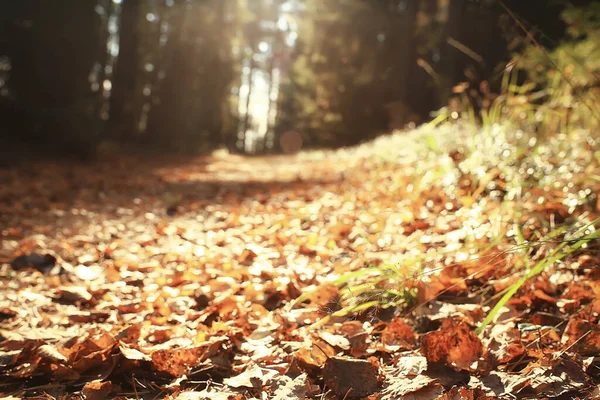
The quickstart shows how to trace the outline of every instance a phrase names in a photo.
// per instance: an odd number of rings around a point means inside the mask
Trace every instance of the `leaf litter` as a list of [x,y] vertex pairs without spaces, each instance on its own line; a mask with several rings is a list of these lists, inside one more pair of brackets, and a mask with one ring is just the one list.
[[[329,152],[307,152],[294,156],[196,158],[185,160],[122,158],[113,165],[69,165],[47,163],[0,170],[0,214],[2,245],[0,252],[0,393],[9,398],[82,398],[260,399],[349,398],[387,399],[532,398],[592,398],[600,384],[598,316],[600,312],[597,243],[593,240],[548,264],[519,287],[485,327],[482,323],[496,302],[562,242],[568,246],[595,228],[597,184],[580,176],[597,173],[599,167],[583,146],[567,161],[558,159],[551,144],[535,145],[537,160],[511,158],[511,163],[498,163],[492,148],[485,157],[462,146],[469,135],[455,127],[439,127],[434,137],[426,128],[381,138],[356,148]],[[514,185],[514,180],[524,174],[537,181],[535,185]],[[430,140],[439,140],[432,152]]]

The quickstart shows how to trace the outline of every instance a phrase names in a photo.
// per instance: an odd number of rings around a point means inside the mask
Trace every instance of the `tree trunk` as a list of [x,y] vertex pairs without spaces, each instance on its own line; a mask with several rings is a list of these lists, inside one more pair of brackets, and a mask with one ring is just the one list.
[[242,135],[241,139],[243,142],[245,148],[245,140],[246,136],[251,120],[251,116],[249,108],[251,104],[251,100],[253,85],[253,76],[255,69],[255,64],[253,54],[251,54],[247,85],[248,85],[248,91],[246,99],[246,109],[242,124],[242,130],[241,128]]
[[442,104],[446,103],[451,93],[452,86],[459,82],[461,78],[461,73],[464,66],[464,55],[459,50],[452,46],[446,41],[450,38],[462,43],[462,25],[464,22],[465,4],[465,0],[449,0],[447,8],[447,18],[445,28],[445,32],[441,46],[441,58],[440,62],[443,67],[443,77],[444,81],[442,91]]
[[137,131],[137,121],[139,117],[140,104],[136,92],[142,89],[138,87],[139,63],[139,31],[138,22],[141,0],[123,0],[119,31],[120,35],[119,46],[119,53],[115,68],[110,104],[110,116],[111,138],[118,140],[130,139]]
[[401,16],[403,20],[399,45],[397,49],[400,63],[399,67],[398,96],[404,104],[411,106],[411,100],[417,90],[412,83],[415,83],[414,75],[416,64],[416,42],[415,37],[416,21],[418,9],[418,0],[406,0],[406,7]]
[[100,20],[95,10],[95,1],[64,0],[59,3],[39,0],[23,0],[23,14],[18,16],[19,20],[15,34],[9,41],[9,55],[12,65],[10,83],[16,105],[27,117],[28,127],[18,134],[29,135],[31,143],[44,145],[46,151],[52,148],[72,153],[89,151],[88,146],[97,139],[96,134],[97,121],[94,111],[95,104],[88,77],[93,65],[101,58],[97,45]]

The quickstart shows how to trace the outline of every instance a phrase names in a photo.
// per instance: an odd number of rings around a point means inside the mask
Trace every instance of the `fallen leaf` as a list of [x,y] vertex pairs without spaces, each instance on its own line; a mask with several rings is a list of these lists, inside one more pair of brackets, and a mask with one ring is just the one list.
[[570,351],[579,353],[584,356],[593,355],[597,355],[600,350],[600,327],[578,317],[572,317],[569,321],[562,336],[561,341],[564,347],[564,351],[568,350]]
[[107,399],[113,391],[113,386],[111,382],[105,381],[92,381],[85,384],[82,390],[82,394],[84,395],[86,400],[100,400]]
[[356,397],[362,397],[370,395],[376,392],[379,388],[378,375],[378,368],[368,361],[357,359],[351,359],[339,357],[331,357],[326,360],[323,374],[327,387],[339,396]]
[[244,372],[233,377],[224,379],[223,382],[227,386],[235,388],[262,388],[276,373],[273,371],[263,369],[256,364],[252,363],[249,367],[246,368]]
[[494,326],[489,334],[490,338],[487,345],[488,350],[496,359],[498,363],[505,364],[521,357],[526,354],[526,348],[521,339],[521,331],[510,324],[499,324]]
[[421,352],[426,356],[428,363],[441,363],[456,369],[457,370],[473,370],[473,364],[479,360],[483,354],[483,346],[479,338],[475,335],[467,324],[450,319],[446,319],[439,330],[425,334],[421,339]]
[[51,345],[45,344],[38,347],[37,352],[40,356],[52,362],[59,364],[65,363],[69,360],[66,356],[59,352],[57,348]]
[[413,330],[400,318],[396,317],[385,327],[381,335],[381,341],[386,350],[391,351],[406,350],[413,349],[416,344],[416,339]]
[[152,357],[134,348],[130,347],[126,344],[122,342],[119,346],[119,349],[121,353],[126,359],[131,360],[151,361]]
[[399,358],[396,363],[394,367],[394,376],[414,377],[419,375],[424,372],[427,368],[427,361],[425,357],[419,356],[405,356]]
[[293,379],[287,376],[281,376],[275,379],[273,386],[275,387],[273,400],[305,400],[308,389],[307,374],[301,374]]
[[156,370],[167,373],[174,377],[179,377],[189,372],[190,369],[199,363],[199,348],[177,348],[179,349],[158,350],[152,353],[151,358],[152,364]]
[[198,392],[196,391],[187,391],[179,392],[175,398],[174,396],[174,400],[230,400],[236,398],[236,393],[231,392],[221,389],[215,390],[208,388]]
[[90,302],[93,297],[91,293],[89,293],[87,289],[81,286],[62,286],[57,289],[56,298],[62,301],[70,303],[85,302]]
[[437,400],[482,400],[491,399],[480,389],[473,389],[462,387],[457,387],[453,387],[447,392],[437,398]]
[[381,400],[391,400],[407,398],[430,400],[437,399],[443,392],[443,388],[438,380],[429,377],[425,375],[419,375],[412,377],[408,377],[394,370],[388,372],[381,392]]
[[306,344],[294,353],[294,358],[298,361],[299,365],[309,373],[318,371],[324,366],[328,358],[335,355],[335,349],[324,341],[314,340],[310,345]]
[[337,347],[343,350],[347,350],[350,349],[350,343],[348,339],[342,335],[338,335],[325,331],[318,332],[318,336],[330,345],[334,347]]
[[547,363],[524,370],[524,375],[527,379],[527,386],[539,396],[557,397],[573,391],[581,390],[587,386],[587,378],[582,364],[578,361],[570,360],[566,358],[560,359],[550,359]]

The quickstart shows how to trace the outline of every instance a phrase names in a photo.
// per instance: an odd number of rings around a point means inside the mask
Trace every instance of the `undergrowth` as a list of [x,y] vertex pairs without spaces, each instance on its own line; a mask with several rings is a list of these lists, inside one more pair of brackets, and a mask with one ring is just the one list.
[[[479,281],[481,288],[468,294],[463,301],[491,305],[476,331],[481,334],[499,315],[506,305],[525,285],[549,269],[563,264],[575,253],[584,251],[600,236],[597,197],[600,186],[600,153],[597,149],[600,121],[600,39],[600,6],[594,5],[588,13],[569,7],[563,16],[572,39],[551,50],[543,49],[529,33],[530,45],[514,58],[502,74],[500,94],[474,100],[463,89],[469,85],[460,86],[453,104],[439,111],[431,122],[413,131],[380,138],[351,152],[358,166],[369,162],[376,167],[400,165],[408,182],[406,201],[414,203],[436,191],[460,204],[454,212],[464,220],[460,262],[456,262],[451,249],[446,253],[430,251],[420,255],[409,254],[392,263],[367,266],[339,277],[328,283],[340,288],[338,306],[326,313],[324,320],[354,316],[374,309],[391,308],[405,312],[413,311],[479,276],[493,277],[484,270],[492,269],[516,277],[500,291]],[[467,270],[457,279],[444,282],[445,288],[428,292],[427,286],[441,274],[458,266]],[[307,294],[298,298],[296,305],[306,301],[311,295]],[[528,81],[519,80],[524,71],[528,77]],[[463,268],[468,264],[478,264],[477,268]],[[485,215],[494,209],[495,216]]]

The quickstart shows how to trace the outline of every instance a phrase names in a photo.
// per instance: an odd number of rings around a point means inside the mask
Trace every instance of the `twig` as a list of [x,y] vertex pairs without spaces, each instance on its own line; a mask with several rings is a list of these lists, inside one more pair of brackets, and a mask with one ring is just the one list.
[[132,384],[136,400],[139,400],[139,397],[137,392],[135,378],[133,374],[132,376]]
[[352,386],[351,388],[349,388],[345,395],[344,394],[343,400],[346,400],[349,395],[353,390]]

